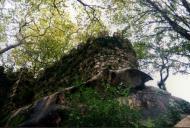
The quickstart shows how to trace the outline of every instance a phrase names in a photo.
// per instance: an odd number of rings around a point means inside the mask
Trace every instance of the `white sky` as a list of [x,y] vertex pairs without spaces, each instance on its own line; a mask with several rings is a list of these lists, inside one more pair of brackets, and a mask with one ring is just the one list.
[[[170,75],[166,82],[166,87],[168,91],[169,92],[174,96],[178,97],[190,102],[190,75],[186,75],[178,74],[176,75]],[[151,85],[152,86],[157,87],[157,82],[160,78],[159,79],[158,75],[153,75],[155,76],[152,76],[154,80],[151,81],[146,83],[147,85]]]
[[174,75],[170,77],[169,78],[166,84],[168,85],[166,85],[167,87],[169,92],[170,92],[175,96],[182,98],[190,102],[190,75],[182,75],[178,74],[180,75]]

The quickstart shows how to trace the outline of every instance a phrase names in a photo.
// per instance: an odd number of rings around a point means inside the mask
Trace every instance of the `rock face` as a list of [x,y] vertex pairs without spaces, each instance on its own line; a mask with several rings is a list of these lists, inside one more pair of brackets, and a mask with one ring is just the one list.
[[[67,87],[76,82],[77,82],[80,78],[81,82],[85,82],[90,79],[94,76],[96,75],[105,68],[113,69],[113,70],[125,68],[130,68],[137,69],[138,67],[138,63],[137,61],[135,52],[132,47],[131,43],[127,40],[119,38],[111,37],[99,37],[101,38],[89,39],[88,40],[86,44],[81,44],[75,49],[71,50],[71,51],[68,55],[64,56],[63,57],[60,61],[56,63],[47,69],[45,71],[39,80],[40,85],[38,90],[44,91],[43,92],[43,93],[47,94],[47,88],[52,91],[56,91],[57,89],[56,87],[64,86]],[[54,85],[53,87],[51,86]]]
[[97,86],[99,83],[99,86],[102,81],[105,81],[110,84],[113,85],[119,85],[127,87],[138,88],[144,88],[145,84],[145,82],[150,81],[148,80],[153,80],[149,75],[137,69],[130,69],[126,68],[117,70],[110,70],[107,68],[105,69],[104,69],[96,75],[86,82],[85,83],[85,84]]
[[150,81],[148,80],[153,80],[149,75],[139,70],[135,69],[129,69],[123,68],[125,69],[116,70],[112,70],[110,71],[111,79],[112,84],[118,85],[122,84],[126,86],[130,86],[134,88],[143,88],[145,86],[145,82]]
[[[119,97],[117,98],[121,106],[122,105],[128,105],[133,108],[138,109],[139,109],[143,117],[142,122],[147,120],[148,119],[155,119],[163,117],[166,121],[167,125],[171,125],[170,126],[174,125],[176,120],[172,119],[174,117],[164,117],[167,116],[166,115],[171,113],[171,111],[174,112],[174,115],[178,113],[181,114],[189,114],[190,112],[190,104],[183,100],[175,97],[171,96],[171,94],[154,87],[146,87],[145,89],[141,90],[139,90],[135,93],[130,94],[128,97]],[[65,120],[65,118],[62,113],[66,113],[70,111],[70,106],[69,102],[65,96],[66,95],[71,92],[74,88],[68,88],[64,90],[45,97],[28,106],[19,109],[13,113],[11,117],[7,123],[7,126],[10,126],[11,122],[13,122],[14,121],[16,117],[24,116],[24,120],[18,125],[21,126],[25,127],[32,126],[41,126],[45,127],[50,126],[59,126],[61,122]]]
[[177,98],[173,96],[169,93],[160,89],[153,87],[146,87],[145,89],[137,91],[136,93],[131,94],[127,97],[121,97],[118,99],[121,104],[129,104],[131,107],[140,109],[142,110],[142,114],[144,118],[148,118],[155,119],[174,110],[175,110],[176,113],[185,114],[186,114],[190,113],[190,103],[187,102],[179,98]]
[[189,128],[190,126],[190,116],[189,115],[187,116],[177,123],[174,127],[177,128]]
[[19,109],[13,114],[8,122],[7,127],[11,122],[12,118],[14,118],[19,115],[20,116],[22,115],[26,117],[28,112],[29,116],[30,115],[27,120],[26,120],[22,123],[18,125],[21,126],[50,126],[48,127],[54,126],[58,126],[59,122],[60,124],[61,119],[59,116],[58,111],[61,110],[67,110],[66,102],[64,98],[64,93],[62,92],[58,92],[48,96],[47,96],[38,101],[37,101],[32,105],[24,107]]

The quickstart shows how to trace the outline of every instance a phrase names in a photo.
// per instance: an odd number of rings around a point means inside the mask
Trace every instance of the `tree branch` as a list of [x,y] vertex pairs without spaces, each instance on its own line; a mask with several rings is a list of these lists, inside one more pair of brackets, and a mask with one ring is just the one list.
[[159,7],[152,1],[150,0],[146,0],[148,4],[149,3],[157,12],[159,12],[169,24],[172,28],[182,36],[188,40],[190,40],[190,34],[188,33],[189,31],[185,29],[181,26],[179,25],[168,16],[166,11],[164,11]]
[[190,3],[185,0],[181,0],[181,1],[183,5],[186,9],[190,16]]

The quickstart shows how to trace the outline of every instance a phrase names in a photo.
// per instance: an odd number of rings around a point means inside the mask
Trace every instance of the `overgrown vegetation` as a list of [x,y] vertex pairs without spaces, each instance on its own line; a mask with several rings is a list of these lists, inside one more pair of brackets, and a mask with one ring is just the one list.
[[[118,92],[117,97],[112,90],[116,90],[116,88],[114,87],[107,86],[106,96],[102,97],[100,93],[91,88],[84,88],[86,87],[81,88],[79,92],[70,96],[69,97],[69,98],[71,102],[71,113],[69,113],[68,118],[66,125],[66,126],[91,127],[103,126],[104,127],[137,127],[140,125],[139,122],[140,116],[138,112],[138,111],[132,109],[131,110],[129,106],[123,106],[119,105],[119,103],[116,98],[120,95],[123,95],[123,92]],[[124,94],[127,95],[127,93]]]
[[[94,87],[88,87],[82,86],[77,92],[70,94],[66,94],[67,99],[69,102],[69,110],[63,110],[57,111],[63,120],[59,126],[80,127],[119,127],[142,128],[156,128],[169,127],[173,125],[169,123],[175,122],[179,120],[179,116],[174,109],[171,108],[171,112],[167,112],[170,114],[161,117],[155,120],[152,119],[144,120],[142,124],[143,118],[140,111],[131,108],[127,105],[122,105],[117,98],[123,96],[127,97],[130,92],[130,88],[115,85],[115,86],[107,84],[105,81],[100,84],[105,88],[99,90]],[[21,114],[13,118],[9,124],[10,126],[15,127],[22,123],[26,118],[26,114],[25,116]],[[7,122],[11,115],[10,111],[2,111],[0,117],[1,121],[0,124],[3,125]],[[76,85],[80,85],[82,81],[78,79],[77,81],[72,84]],[[25,73],[25,77],[21,82],[25,83],[28,78]],[[20,94],[15,95],[19,98],[25,98],[26,96],[22,97],[22,94],[18,93]],[[26,105],[25,100],[19,99],[23,105]],[[27,93],[26,89],[23,93]],[[9,108],[3,108],[5,110]],[[14,110],[11,107],[10,110]],[[15,104],[18,105],[20,104]],[[14,106],[9,106],[12,107]]]

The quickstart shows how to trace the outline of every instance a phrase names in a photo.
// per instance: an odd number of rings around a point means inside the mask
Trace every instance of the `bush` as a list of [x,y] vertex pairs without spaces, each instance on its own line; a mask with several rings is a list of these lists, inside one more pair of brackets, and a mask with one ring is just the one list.
[[[105,93],[110,94],[106,97],[102,98],[99,93],[92,89],[88,88],[83,88],[79,93],[73,94],[70,98],[72,106],[72,109],[68,116],[67,125],[68,126],[75,126],[82,127],[80,126],[91,127],[104,126],[108,127],[112,126],[123,127],[138,127],[139,125],[139,120],[140,116],[137,111],[134,110],[129,108],[129,106],[121,106],[115,97],[114,98],[115,92],[114,95],[112,91],[116,89],[112,87],[109,87],[108,92]],[[118,94],[119,96],[119,91]],[[64,124],[65,126],[65,121]]]

